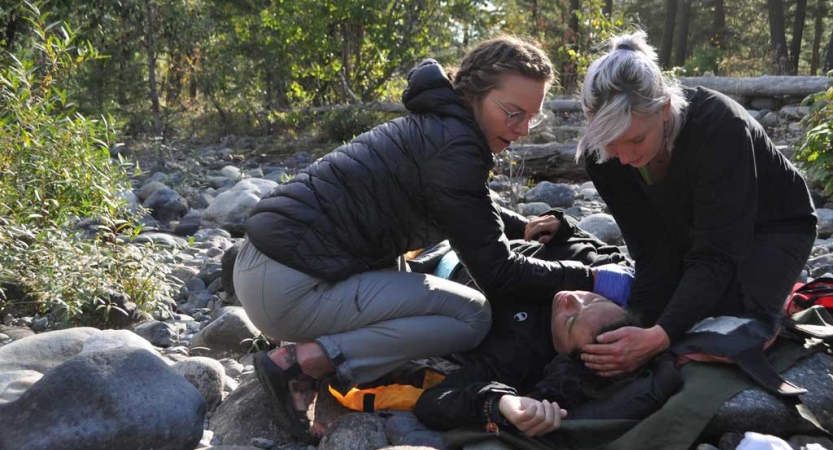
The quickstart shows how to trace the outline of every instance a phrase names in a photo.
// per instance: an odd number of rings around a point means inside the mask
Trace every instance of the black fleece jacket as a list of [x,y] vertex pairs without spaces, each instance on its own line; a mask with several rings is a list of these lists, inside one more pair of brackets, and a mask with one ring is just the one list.
[[471,112],[460,95],[454,91],[444,70],[433,60],[427,60],[411,72],[403,101],[411,114],[383,124],[361,135],[315,162],[304,172],[278,187],[258,204],[245,225],[247,236],[255,247],[270,258],[310,275],[330,281],[341,280],[358,273],[392,267],[398,255],[448,239],[479,286],[494,303],[517,296],[549,302],[554,292],[563,289],[592,289],[592,275],[583,264],[572,262],[547,262],[525,257],[510,251],[499,208],[490,198],[487,181],[494,164],[492,154]]
[[673,342],[695,323],[728,307],[721,303],[734,283],[738,264],[750,250],[756,233],[814,233],[816,217],[805,182],[794,166],[775,148],[763,129],[740,105],[722,94],[705,88],[685,89],[685,96],[690,102],[684,114],[684,124],[674,144],[671,163],[666,176],[662,181],[649,185],[644,182],[635,168],[621,164],[616,158],[599,164],[593,157],[586,158],[587,172],[619,225],[631,255],[636,263],[636,276],[632,287],[629,308],[642,316],[647,323],[661,325]]

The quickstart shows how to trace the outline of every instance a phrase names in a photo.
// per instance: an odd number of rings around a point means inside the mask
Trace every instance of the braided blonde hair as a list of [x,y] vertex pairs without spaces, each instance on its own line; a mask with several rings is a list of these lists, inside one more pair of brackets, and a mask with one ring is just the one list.
[[543,81],[549,84],[553,83],[555,73],[550,60],[538,43],[532,40],[508,35],[503,35],[480,43],[466,54],[462,60],[458,69],[450,73],[454,88],[470,101],[481,100],[492,88],[499,88],[500,76],[509,73],[522,75],[538,81]]

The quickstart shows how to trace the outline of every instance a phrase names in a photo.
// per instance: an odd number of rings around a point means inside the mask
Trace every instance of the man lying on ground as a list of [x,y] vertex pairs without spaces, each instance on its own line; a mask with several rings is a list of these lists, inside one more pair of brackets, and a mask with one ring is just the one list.
[[451,374],[441,383],[423,393],[416,405],[415,412],[420,421],[435,429],[446,430],[465,426],[484,425],[515,429],[529,436],[540,436],[558,429],[562,418],[643,418],[662,406],[667,398],[680,387],[681,379],[672,361],[657,361],[647,370],[625,378],[599,378],[584,367],[577,355],[583,345],[594,342],[595,337],[602,332],[633,325],[637,322],[625,309],[597,294],[581,291],[563,291],[556,294],[551,303],[529,303],[493,312],[493,329],[481,345],[466,356],[466,364],[459,370]]

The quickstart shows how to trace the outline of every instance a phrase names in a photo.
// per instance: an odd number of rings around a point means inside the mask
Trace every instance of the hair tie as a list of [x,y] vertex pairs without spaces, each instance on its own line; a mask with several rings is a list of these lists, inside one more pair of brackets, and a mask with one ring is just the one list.
[[626,50],[633,51],[633,48],[628,44],[622,43],[624,44],[618,44],[616,48],[617,50],[621,49]]

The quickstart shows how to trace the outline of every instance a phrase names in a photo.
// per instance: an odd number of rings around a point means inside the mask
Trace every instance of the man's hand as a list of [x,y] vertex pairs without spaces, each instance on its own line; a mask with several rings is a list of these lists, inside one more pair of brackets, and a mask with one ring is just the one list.
[[599,376],[613,376],[633,372],[669,346],[670,342],[667,334],[658,324],[648,329],[633,327],[625,327],[599,335],[596,344],[587,344],[582,347],[583,352],[581,356],[587,367],[598,372]]
[[535,236],[544,233],[538,240],[539,243],[545,244],[551,240],[558,230],[561,222],[557,217],[550,215],[543,216],[540,216],[530,219],[525,228],[524,237],[524,241],[530,241]]
[[546,400],[540,401],[530,398],[511,395],[503,395],[499,402],[499,411],[505,418],[527,436],[538,436],[546,434],[560,428],[561,419],[567,416],[567,411],[559,408],[558,404]]

